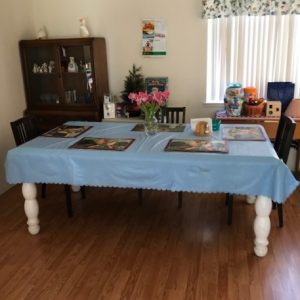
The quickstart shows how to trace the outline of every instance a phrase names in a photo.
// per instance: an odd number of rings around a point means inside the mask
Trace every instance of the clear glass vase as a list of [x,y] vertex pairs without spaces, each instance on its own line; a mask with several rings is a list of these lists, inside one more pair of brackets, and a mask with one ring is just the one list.
[[152,136],[156,134],[158,130],[158,122],[155,116],[147,117],[145,115],[144,129],[147,136]]

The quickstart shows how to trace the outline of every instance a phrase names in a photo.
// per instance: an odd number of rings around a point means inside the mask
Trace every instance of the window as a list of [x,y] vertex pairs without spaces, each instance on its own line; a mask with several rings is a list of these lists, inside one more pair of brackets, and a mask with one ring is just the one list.
[[277,15],[275,16],[244,16],[216,19],[208,19],[207,46],[207,93],[206,98],[208,103],[216,103],[223,102],[224,93],[228,83],[233,82],[238,82],[242,83],[244,87],[248,86],[252,86],[256,87],[258,96],[266,98],[267,90],[267,82],[276,81],[290,81],[295,83],[295,98],[300,97],[300,57],[299,53],[300,45],[300,15]]

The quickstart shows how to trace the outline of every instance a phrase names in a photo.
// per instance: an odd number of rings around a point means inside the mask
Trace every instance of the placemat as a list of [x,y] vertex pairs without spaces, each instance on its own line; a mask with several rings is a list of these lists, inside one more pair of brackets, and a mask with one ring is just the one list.
[[43,134],[42,135],[42,136],[49,137],[55,137],[68,138],[72,138],[76,137],[93,127],[91,126],[84,126],[66,125],[61,125]]
[[[158,132],[183,132],[185,128],[185,125],[179,124],[158,124]],[[133,131],[144,131],[144,124],[136,124],[132,130]]]
[[111,138],[91,137],[85,137],[83,138],[72,145],[68,148],[78,149],[99,150],[125,151],[133,142],[136,139],[126,138]]
[[189,152],[206,152],[217,153],[215,152],[222,153],[228,153],[228,145],[226,141],[222,140],[217,140],[209,141],[205,140],[187,139],[171,139],[165,148],[165,151]]
[[266,139],[260,127],[223,127],[222,130],[222,138],[226,140],[231,140],[250,141],[265,141]]

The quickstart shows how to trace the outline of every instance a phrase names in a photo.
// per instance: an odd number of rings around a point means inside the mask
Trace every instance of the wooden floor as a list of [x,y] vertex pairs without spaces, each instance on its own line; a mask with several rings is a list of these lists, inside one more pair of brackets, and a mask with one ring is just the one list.
[[247,205],[242,197],[235,199],[234,205],[233,226],[226,226],[226,208],[223,194],[213,195],[184,193],[182,210],[176,209],[176,193],[157,191],[145,191],[143,207],[138,205],[137,191],[121,189],[105,189],[87,188],[85,201],[80,199],[80,193],[73,194],[75,216],[70,220],[66,214],[63,190],[62,186],[48,186],[47,198],[40,200],[40,214],[41,232],[36,237],[28,234],[20,186],[16,186],[0,197],[0,299],[173,299],[300,299],[300,189],[296,191],[285,205],[285,226],[281,230],[277,226],[277,215],[274,210],[271,217],[272,225],[269,252],[265,258],[259,258],[253,255],[253,233],[252,228],[254,216],[253,206]]

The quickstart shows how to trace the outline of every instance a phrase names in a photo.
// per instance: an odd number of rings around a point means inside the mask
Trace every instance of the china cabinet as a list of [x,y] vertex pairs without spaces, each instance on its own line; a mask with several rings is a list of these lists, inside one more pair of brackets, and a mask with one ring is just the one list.
[[106,47],[104,38],[75,38],[71,39],[24,40],[19,43],[27,106],[25,114],[35,115],[38,119],[42,130],[47,130],[70,120],[76,120],[101,121],[103,117],[103,96],[109,93],[107,68]]

